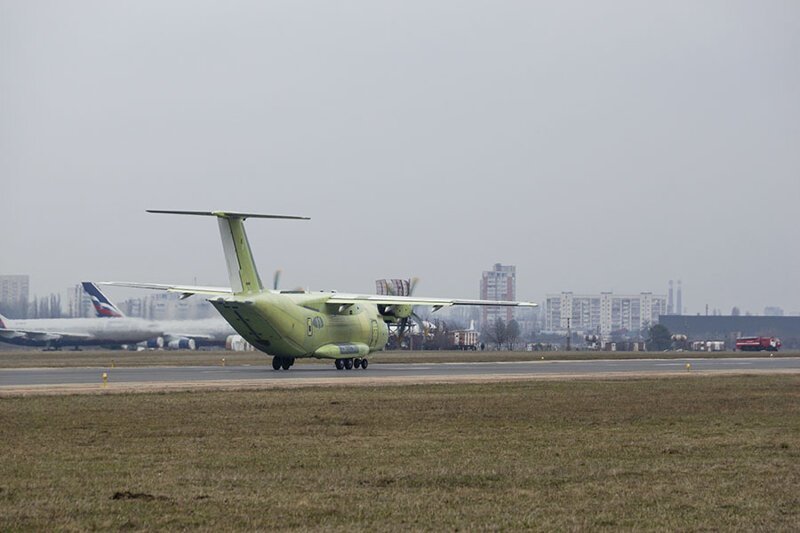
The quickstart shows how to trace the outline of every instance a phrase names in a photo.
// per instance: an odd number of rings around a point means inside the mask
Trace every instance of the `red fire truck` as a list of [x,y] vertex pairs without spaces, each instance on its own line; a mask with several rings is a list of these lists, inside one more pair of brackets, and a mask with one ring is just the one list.
[[781,340],[775,337],[762,337],[756,336],[754,337],[741,337],[736,340],[736,349],[742,351],[771,351],[776,352],[781,346]]

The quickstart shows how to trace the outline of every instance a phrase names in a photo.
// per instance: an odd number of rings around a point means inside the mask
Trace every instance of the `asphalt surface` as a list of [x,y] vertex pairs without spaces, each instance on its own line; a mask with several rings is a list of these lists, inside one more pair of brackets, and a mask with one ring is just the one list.
[[22,388],[41,391],[70,387],[96,387],[102,384],[102,374],[106,373],[108,377],[107,387],[126,385],[130,388],[169,384],[182,384],[185,389],[195,385],[223,384],[229,386],[239,384],[271,386],[296,386],[364,381],[374,384],[382,382],[481,381],[553,377],[654,376],[681,373],[721,374],[730,373],[800,373],[800,358],[760,358],[656,360],[534,361],[522,362],[407,364],[371,364],[367,370],[336,370],[332,363],[297,365],[288,371],[275,371],[269,366],[227,366],[111,368],[58,368],[6,369],[0,370],[0,393]]

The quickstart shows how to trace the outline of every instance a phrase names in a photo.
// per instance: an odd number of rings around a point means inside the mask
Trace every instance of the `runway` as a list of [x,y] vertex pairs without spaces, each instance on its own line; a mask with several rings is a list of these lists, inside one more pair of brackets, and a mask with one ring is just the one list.
[[[297,365],[288,371],[275,371],[269,366],[238,366],[234,367],[212,366],[179,367],[101,368],[45,368],[0,370],[0,395],[95,391],[176,390],[219,388],[264,388],[346,384],[364,384],[369,385],[529,380],[534,379],[617,378],[648,376],[703,375],[785,373],[800,373],[800,358],[777,358],[759,357],[722,359],[664,359],[466,363],[404,364],[373,364],[366,370],[336,370],[332,364],[311,364]],[[107,382],[103,383],[102,374],[107,373]]]

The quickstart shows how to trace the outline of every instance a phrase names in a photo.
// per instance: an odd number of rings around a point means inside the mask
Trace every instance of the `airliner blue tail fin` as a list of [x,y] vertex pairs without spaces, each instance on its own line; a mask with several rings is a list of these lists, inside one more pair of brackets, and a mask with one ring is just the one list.
[[99,289],[93,282],[82,282],[82,285],[85,291],[91,298],[95,311],[97,317],[123,317],[125,316]]

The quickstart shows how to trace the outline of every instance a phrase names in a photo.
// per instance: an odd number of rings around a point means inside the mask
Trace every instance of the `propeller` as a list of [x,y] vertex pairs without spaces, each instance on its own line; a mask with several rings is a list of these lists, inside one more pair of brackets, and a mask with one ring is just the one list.
[[[398,325],[397,340],[398,338],[398,346],[400,346],[405,335],[408,329],[408,324],[411,319],[415,320],[422,330],[425,328],[422,320],[412,309],[411,313],[407,316],[400,318]],[[417,284],[418,284],[419,278],[415,277],[409,280],[409,287],[407,297],[412,295]],[[388,286],[389,291],[392,295],[396,295],[395,291],[392,285],[390,283]]]
[[[273,290],[278,291],[279,289],[279,284],[282,271],[281,269],[277,269],[274,273],[273,278]],[[300,287],[296,287],[292,292],[309,292],[308,288]]]

